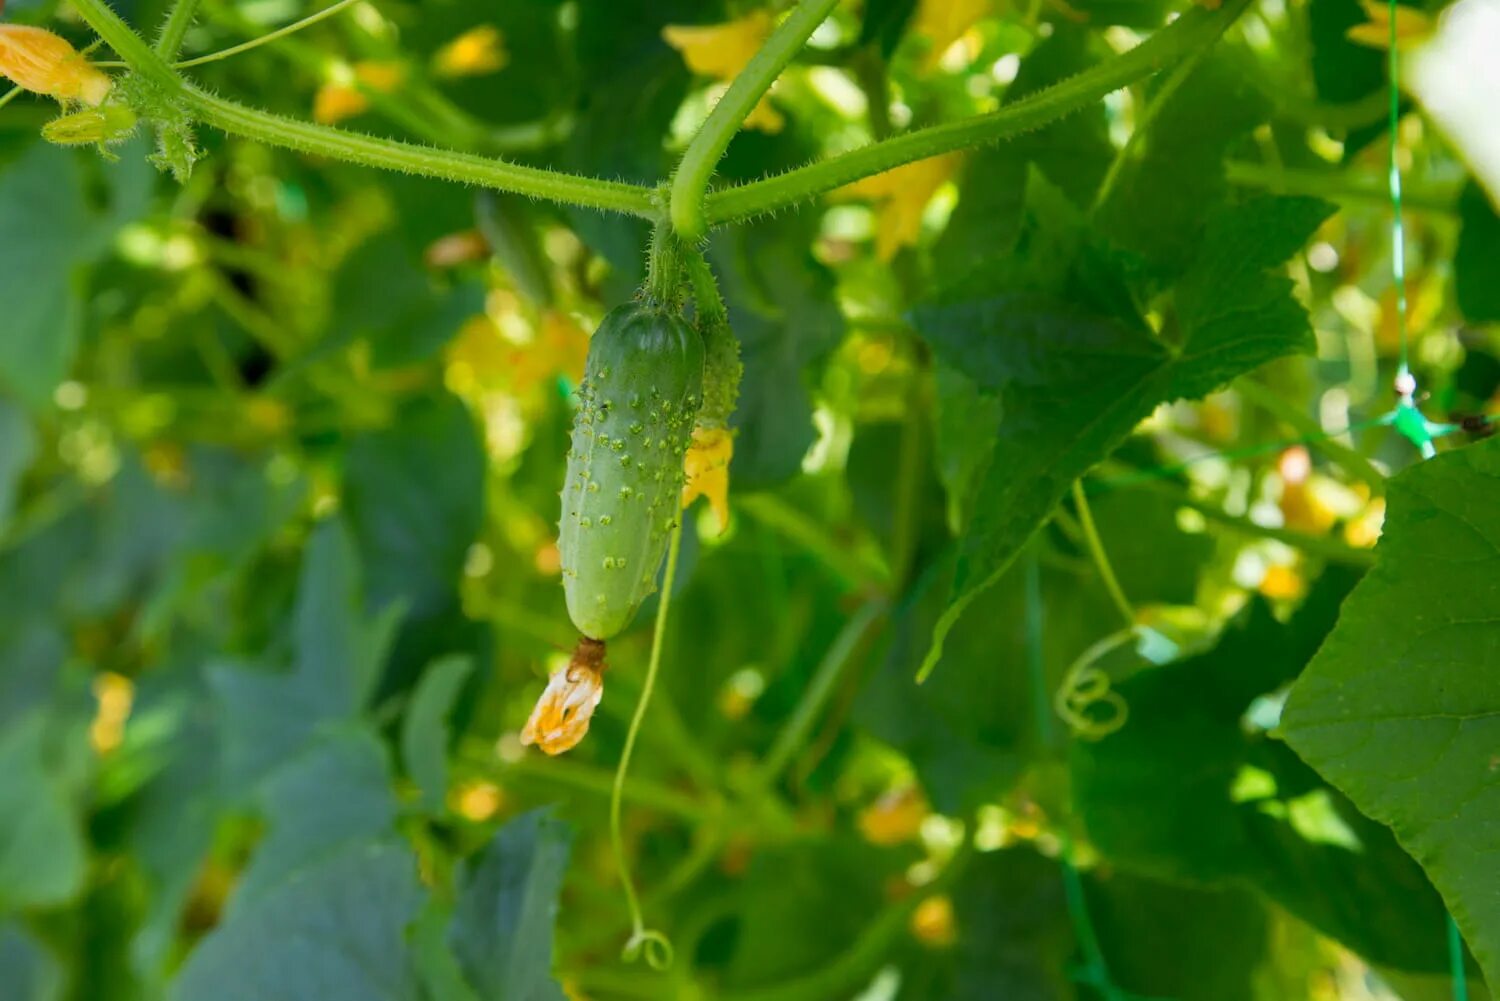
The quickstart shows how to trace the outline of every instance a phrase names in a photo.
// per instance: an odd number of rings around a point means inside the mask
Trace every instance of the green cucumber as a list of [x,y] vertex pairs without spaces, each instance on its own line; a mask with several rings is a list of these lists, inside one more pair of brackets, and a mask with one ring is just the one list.
[[656,584],[656,576],[680,510],[684,455],[702,402],[705,350],[700,335],[678,314],[651,303],[634,302],[616,308],[605,317],[591,341],[572,431],[559,527],[559,547],[567,606],[573,624],[587,637],[603,642],[625,629]]

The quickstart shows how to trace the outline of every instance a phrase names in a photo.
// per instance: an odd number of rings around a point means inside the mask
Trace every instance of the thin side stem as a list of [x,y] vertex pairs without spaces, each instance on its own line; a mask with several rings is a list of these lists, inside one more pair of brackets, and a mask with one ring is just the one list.
[[735,79],[692,139],[674,176],[671,191],[670,215],[674,228],[688,242],[699,240],[706,234],[707,226],[704,209],[704,197],[717,164],[735,134],[775,80],[836,5],[837,0],[802,0],[795,10],[775,29],[762,47]]
[[181,47],[183,39],[193,20],[198,4],[198,0],[176,0],[164,24],[155,46],[155,51],[163,60],[170,61],[175,58]]
[[240,44],[211,53],[176,63],[174,68],[181,69],[196,67],[229,58],[281,39],[336,15],[361,0],[337,0],[339,1],[300,20]]
[[1196,7],[1134,48],[1106,62],[990,114],[912,132],[770,178],[711,193],[706,198],[705,211],[708,225],[718,225],[775,211],[852,182],[918,160],[1007,138],[1042,126],[1097,101],[1112,92],[1163,69],[1198,48],[1212,44],[1245,8],[1249,0],[1229,0],[1218,12]]
[[1114,572],[1094,521],[1081,478],[1073,483],[1072,494],[1087,547],[1108,593],[1112,601],[1124,620],[1128,629],[1134,629],[1137,624],[1137,617]]
[[660,933],[645,927],[639,900],[626,856],[621,825],[622,798],[630,762],[643,720],[651,699],[659,667],[681,542],[682,523],[679,517],[671,536],[646,675],[636,709],[628,730],[615,776],[610,804],[610,828],[611,840],[633,926],[632,935],[624,950],[625,959],[632,959],[643,950],[647,963],[658,970],[670,965],[672,958],[671,943]]
[[653,191],[639,186],[526,167],[497,160],[368,136],[290,119],[237,104],[189,85],[101,0],[76,0],[74,6],[87,23],[136,71],[181,101],[186,111],[201,122],[239,136],[309,154],[450,181],[480,185],[565,203],[654,218]]
[[817,719],[827,703],[869,629],[878,619],[886,606],[883,600],[875,599],[866,602],[845,625],[822,659],[793,713],[777,736],[758,771],[758,781],[764,787],[769,787],[779,778],[803,744]]

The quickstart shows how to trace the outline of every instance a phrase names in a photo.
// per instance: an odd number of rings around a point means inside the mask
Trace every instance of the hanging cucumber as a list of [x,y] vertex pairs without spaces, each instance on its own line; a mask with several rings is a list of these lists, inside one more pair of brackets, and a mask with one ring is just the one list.
[[683,460],[702,403],[705,353],[701,335],[672,309],[648,302],[634,302],[616,308],[605,317],[591,341],[573,429],[562,498],[559,545],[567,606],[574,625],[588,638],[604,642],[625,629],[656,584],[656,576],[679,511]]

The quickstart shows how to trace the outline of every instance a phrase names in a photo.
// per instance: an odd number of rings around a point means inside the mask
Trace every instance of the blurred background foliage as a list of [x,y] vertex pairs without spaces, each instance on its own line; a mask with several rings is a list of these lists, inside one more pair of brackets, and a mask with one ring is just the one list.
[[[1494,895],[1480,852],[1495,845],[1494,728],[1456,734],[1469,756],[1450,763],[1420,722],[1328,782],[1273,733],[1287,687],[1315,655],[1372,556],[1386,511],[1385,478],[1418,458],[1395,432],[1363,423],[1388,409],[1398,346],[1384,182],[1384,55],[1347,35],[1372,17],[1354,0],[1262,0],[1167,90],[1161,77],[1014,141],[922,162],[843,188],[821,203],[714,233],[709,247],[745,358],[728,531],[690,510],[662,677],[626,791],[625,834],[650,921],[673,937],[678,962],[665,974],[617,958],[629,926],[607,837],[607,795],[650,641],[642,624],[613,644],[607,695],[585,744],[558,760],[519,747],[517,732],[574,635],[563,608],[554,528],[570,412],[591,329],[642,280],[646,223],[301,157],[203,131],[204,158],[181,186],[148,165],[145,137],[117,148],[119,163],[41,143],[47,103],[23,97],[0,114],[0,997],[25,1001],[653,998],[1358,999],[1450,997],[1447,909],[1429,879]],[[284,114],[605,177],[655,184],[784,5],[732,0],[377,0],[249,55],[194,71],[213,90]],[[840,5],[728,150],[722,183],[749,180],[921,126],[993,110],[1121,52],[1175,13],[1158,0],[867,0]],[[1412,359],[1435,419],[1472,419],[1500,403],[1500,217],[1448,139],[1408,103],[1398,156],[1407,180]],[[1358,686],[1358,666],[1448,611],[1493,597],[1494,561],[1450,533],[1453,564],[1405,563],[1411,594],[1319,665],[1326,699]],[[1408,474],[1406,527],[1425,546],[1453,514],[1495,550],[1494,447],[1482,443]],[[186,56],[250,38],[311,12],[292,0],[202,0]],[[1444,650],[1448,690],[1494,718],[1494,620]],[[1148,643],[1120,645],[1080,679],[1076,659],[1123,624],[1089,554],[1090,515]],[[957,622],[930,681],[912,683],[951,592],[1014,560]],[[1435,849],[1402,823],[1437,808],[1423,788],[1474,812]],[[1475,955],[1495,960],[1500,922],[1493,903],[1455,896]],[[9,0],[4,17],[90,37],[64,5]],[[1373,712],[1430,704],[1422,680],[1372,691]],[[165,5],[121,0],[116,9],[149,36]],[[1059,497],[1106,454],[1086,483],[1089,511]],[[1381,770],[1419,788],[1387,804]],[[1348,750],[1317,747],[1300,750],[1320,769]]]

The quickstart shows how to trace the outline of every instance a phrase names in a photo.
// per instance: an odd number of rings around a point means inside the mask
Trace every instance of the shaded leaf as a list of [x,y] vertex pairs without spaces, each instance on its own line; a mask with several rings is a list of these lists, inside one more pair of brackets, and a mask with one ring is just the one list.
[[475,860],[464,867],[449,937],[464,973],[482,997],[521,1001],[550,1001],[564,997],[551,974],[553,930],[558,906],[558,893],[570,851],[571,829],[548,811],[536,810],[514,819],[501,828]]
[[432,664],[424,672],[413,692],[402,722],[401,749],[405,770],[421,790],[424,809],[436,815],[443,810],[447,788],[450,734],[448,720],[464,684],[473,671],[473,661],[464,657],[450,657]]
[[1307,199],[1258,199],[1220,212],[1207,228],[1213,239],[1200,250],[1179,290],[1179,343],[1156,338],[1132,308],[1120,258],[1068,234],[1075,226],[1061,197],[1033,178],[1031,231],[1018,259],[1006,259],[974,275],[949,294],[914,311],[913,323],[939,355],[999,396],[1002,413],[990,466],[979,490],[974,521],[962,541],[952,605],[939,622],[923,670],[930,669],[941,655],[944,635],[974,596],[997,580],[1074,481],[1113,450],[1160,402],[1203,395],[1244,371],[1308,344],[1307,316],[1290,295],[1290,282],[1266,272],[1308,236],[1332,207]]
[[1500,593],[1500,517],[1491,501],[1500,482],[1500,441],[1493,440],[1422,463],[1392,480],[1385,532],[1378,549],[1378,564],[1346,602],[1336,628],[1293,688],[1283,718],[1283,732],[1294,749],[1375,818],[1390,825],[1438,885],[1491,983],[1500,983],[1500,897],[1494,892],[1493,857],[1500,848],[1500,757],[1500,688],[1494,671],[1500,652],[1500,625],[1495,614]]
[[417,878],[415,859],[407,849],[390,843],[372,843],[346,849],[292,875],[242,908],[238,908],[191,953],[169,996],[176,1001],[416,1001],[422,1001],[416,972],[406,944],[406,930],[422,907],[424,895]]
[[1454,275],[1454,289],[1460,311],[1469,323],[1500,322],[1500,286],[1494,279],[1495,262],[1500,259],[1500,219],[1480,185],[1472,182],[1464,188],[1459,205],[1462,228],[1453,261]]
[[1309,658],[1332,624],[1345,584],[1328,575],[1289,625],[1280,625],[1258,601],[1206,653],[1135,675],[1115,687],[1130,709],[1127,724],[1102,740],[1074,744],[1075,796],[1091,840],[1109,861],[1134,873],[1203,886],[1243,885],[1267,895],[1307,922],[1378,962],[1406,969],[1438,970],[1445,961],[1442,906],[1420,870],[1383,828],[1356,811],[1281,744],[1244,723],[1253,702],[1282,688]]

